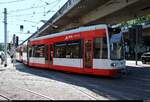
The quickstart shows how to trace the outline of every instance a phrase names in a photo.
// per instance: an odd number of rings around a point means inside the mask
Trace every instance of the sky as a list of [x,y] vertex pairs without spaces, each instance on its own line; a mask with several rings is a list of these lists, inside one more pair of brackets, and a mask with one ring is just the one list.
[[[39,28],[45,23],[41,22],[41,20],[49,20],[64,4],[69,0],[0,0],[0,43],[3,43],[4,41],[4,8],[8,9],[7,10],[7,31],[8,43],[12,41],[12,38],[14,34],[17,36],[19,36],[19,43],[20,43],[26,39],[38,30],[36,29]],[[20,30],[20,25],[23,25],[23,30]],[[29,32],[31,33],[28,33]]]

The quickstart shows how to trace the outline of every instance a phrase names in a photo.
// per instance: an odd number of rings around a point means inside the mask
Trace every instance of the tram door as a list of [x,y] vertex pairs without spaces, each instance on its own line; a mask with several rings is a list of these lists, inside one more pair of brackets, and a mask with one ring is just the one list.
[[92,68],[92,40],[85,40],[84,43],[84,68],[88,68],[88,69]]
[[53,63],[53,46],[54,45],[50,44],[50,48],[49,53],[50,51],[49,56],[49,61],[50,67]]

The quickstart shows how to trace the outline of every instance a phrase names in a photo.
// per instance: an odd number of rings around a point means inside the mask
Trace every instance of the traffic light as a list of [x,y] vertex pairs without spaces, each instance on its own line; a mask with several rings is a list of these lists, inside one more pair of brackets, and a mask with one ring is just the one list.
[[13,46],[17,47],[19,44],[19,37],[14,34],[13,37]]
[[20,31],[23,31],[24,27],[23,25],[20,25]]
[[16,41],[16,35],[14,33],[13,38],[13,45],[15,45]]

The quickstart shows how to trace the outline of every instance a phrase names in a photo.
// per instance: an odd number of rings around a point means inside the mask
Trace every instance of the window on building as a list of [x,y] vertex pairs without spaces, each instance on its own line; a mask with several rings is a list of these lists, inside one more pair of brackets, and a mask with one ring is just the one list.
[[106,37],[104,38],[95,38],[94,41],[94,58],[99,59],[107,59],[108,57],[107,43],[107,38]]

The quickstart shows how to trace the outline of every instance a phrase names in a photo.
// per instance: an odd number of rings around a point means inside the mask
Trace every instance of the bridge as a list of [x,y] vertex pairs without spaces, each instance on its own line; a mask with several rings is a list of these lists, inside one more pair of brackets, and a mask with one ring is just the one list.
[[132,19],[138,17],[140,17],[146,15],[150,13],[150,4],[149,0],[68,0],[65,4],[59,11],[55,13],[53,17],[48,20],[40,29],[36,31],[33,35],[40,36],[46,35],[52,33],[61,31],[74,28],[81,26],[104,23],[109,24],[115,24]]

